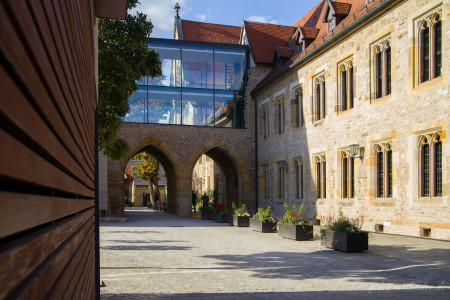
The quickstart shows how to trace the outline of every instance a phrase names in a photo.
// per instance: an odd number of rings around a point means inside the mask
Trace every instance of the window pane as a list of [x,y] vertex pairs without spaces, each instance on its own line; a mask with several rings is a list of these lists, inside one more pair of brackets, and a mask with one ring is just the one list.
[[130,108],[127,114],[123,117],[122,121],[127,122],[146,123],[146,108],[147,90],[147,86],[138,85],[139,90],[135,92],[130,96],[128,100]]
[[392,197],[393,196],[392,189],[393,191],[392,186],[393,181],[392,178],[393,174],[392,173],[392,152],[391,150],[387,152],[387,176],[388,181],[387,179],[388,188],[387,186],[388,192],[388,197]]
[[382,70],[382,62],[381,58],[382,56],[380,51],[376,56],[376,76],[377,80],[376,87],[376,98],[381,98],[382,96],[382,75],[383,77]]
[[442,38],[441,25],[441,21],[439,21],[434,25],[435,43],[434,51],[435,53],[435,77],[438,77],[442,75]]
[[214,115],[215,121],[215,127],[233,127],[234,110],[235,106],[234,97],[234,92],[230,91],[231,92],[223,91],[216,91],[215,94]]
[[154,87],[149,87],[148,104],[148,123],[169,124],[181,124],[181,97],[180,88]]
[[384,197],[384,161],[383,152],[378,152],[377,155],[377,196],[380,197]]
[[389,47],[384,51],[386,51],[386,55],[387,63],[386,61],[387,73],[386,71],[387,75],[386,91],[386,95],[390,95],[391,93],[391,47]]
[[429,152],[429,145],[427,145],[429,144],[423,145],[423,172],[423,196],[429,196],[430,194],[430,175],[429,171],[430,167]]
[[316,163],[317,183],[317,187],[316,185],[317,191],[317,198],[321,198],[322,197],[322,193],[321,172],[321,166],[320,162],[318,162]]
[[245,70],[245,49],[237,50],[219,49],[221,50],[214,50],[214,63],[215,61],[214,70],[215,89],[236,90],[241,90],[243,86],[243,81]]
[[204,88],[213,89],[214,87],[213,81],[214,77],[213,70],[213,50],[206,48],[198,48],[194,47],[184,46],[182,48],[182,86],[185,87],[200,88]]
[[342,165],[343,173],[342,171],[343,183],[343,198],[347,198],[348,196],[348,160],[347,158],[343,158]]
[[349,97],[349,103],[348,107],[349,109],[353,108],[353,68],[350,68],[349,73],[349,85],[350,87],[348,93],[350,94]]
[[442,196],[442,142],[439,142],[435,144],[435,181],[436,179],[435,188],[435,196]]
[[355,182],[354,177],[355,179],[354,164],[354,158],[351,157],[350,160],[350,164],[351,176],[350,181],[351,179],[351,189],[350,198],[353,198],[355,193]]
[[421,36],[422,46],[422,73],[421,82],[424,82],[429,80],[429,28],[425,28],[422,32]]
[[183,89],[182,100],[182,125],[188,125],[211,126],[214,124],[213,111],[213,91],[188,89]]
[[181,84],[181,57],[180,46],[174,45],[152,43],[148,46],[156,51],[160,56],[162,72],[162,76],[154,78],[149,77],[148,84],[158,86],[166,86],[179,87]]
[[347,72],[345,71],[343,71],[341,75],[341,87],[342,91],[341,96],[341,109],[342,111],[347,110]]

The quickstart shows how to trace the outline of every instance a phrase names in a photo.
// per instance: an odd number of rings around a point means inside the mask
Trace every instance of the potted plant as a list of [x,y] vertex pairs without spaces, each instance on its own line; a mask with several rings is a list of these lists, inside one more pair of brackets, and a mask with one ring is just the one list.
[[356,252],[366,250],[368,250],[368,232],[361,230],[363,222],[363,218],[352,218],[344,217],[342,210],[339,210],[338,217],[321,217],[323,224],[320,229],[321,239],[321,245],[329,248],[346,252]]
[[249,223],[250,215],[246,208],[245,204],[241,204],[243,205],[239,208],[236,208],[235,204],[234,203],[232,204],[233,214],[231,219],[230,217],[230,221],[231,225],[239,227],[249,227]]
[[297,211],[295,204],[293,205],[293,209],[289,209],[288,205],[285,202],[284,206],[285,212],[282,218],[278,220],[278,235],[282,237],[299,241],[302,240],[308,240],[313,239],[313,227],[311,222],[307,218],[302,215],[304,211],[304,205],[303,203]]
[[213,220],[214,218],[213,208],[209,205],[204,206],[202,205],[199,209],[201,212],[201,218],[204,220]]
[[253,218],[251,218],[249,224],[251,229],[255,231],[264,232],[262,233],[270,232],[274,232],[276,229],[276,222],[273,215],[270,211],[270,207],[268,207],[264,210],[263,208],[259,207],[257,213],[253,215]]
[[216,222],[223,223],[228,223],[229,219],[229,212],[225,205],[226,204],[220,203],[214,208],[214,219]]

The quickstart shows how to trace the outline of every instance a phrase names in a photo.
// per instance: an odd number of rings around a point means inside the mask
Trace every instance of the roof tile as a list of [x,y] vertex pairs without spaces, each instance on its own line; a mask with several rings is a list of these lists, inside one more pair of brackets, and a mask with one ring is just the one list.
[[239,44],[240,38],[241,27],[237,26],[222,25],[218,24],[198,22],[194,21],[185,20],[181,20],[181,24],[183,33],[184,40],[193,41],[202,41],[220,43],[235,44]]

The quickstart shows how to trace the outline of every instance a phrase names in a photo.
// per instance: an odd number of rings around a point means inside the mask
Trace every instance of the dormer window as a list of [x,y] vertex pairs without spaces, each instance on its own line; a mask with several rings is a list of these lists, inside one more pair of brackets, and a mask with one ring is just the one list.
[[323,18],[323,22],[328,23],[327,30],[328,28],[328,32],[330,32],[350,13],[351,5],[350,3],[347,3],[336,1],[327,0],[327,7]]
[[303,52],[316,38],[318,34],[319,30],[319,29],[315,28],[301,27],[299,26],[297,29],[297,43],[299,47],[299,53]]

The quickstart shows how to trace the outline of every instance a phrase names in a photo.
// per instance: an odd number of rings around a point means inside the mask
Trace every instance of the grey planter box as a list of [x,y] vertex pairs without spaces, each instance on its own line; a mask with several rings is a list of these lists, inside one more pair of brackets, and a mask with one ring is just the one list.
[[313,239],[313,226],[311,225],[307,225],[301,226],[303,225],[282,224],[278,224],[278,235],[284,238],[286,238],[298,241],[305,240],[309,240]]
[[213,211],[202,211],[201,214],[201,218],[204,220],[214,220],[214,215]]
[[250,218],[249,226],[252,230],[261,232],[265,233],[274,232],[276,231],[276,222],[263,222],[262,220],[258,219]]
[[237,216],[233,215],[230,219],[230,223],[232,226],[241,227],[249,227],[249,223],[250,217],[242,216]]
[[321,245],[329,248],[346,252],[357,252],[365,250],[368,250],[368,233],[366,232],[351,233],[347,234],[346,233],[338,232],[330,230],[326,230],[322,235],[321,240]]
[[230,216],[229,213],[222,214],[218,213],[214,213],[214,221],[221,223],[228,223],[229,221]]

